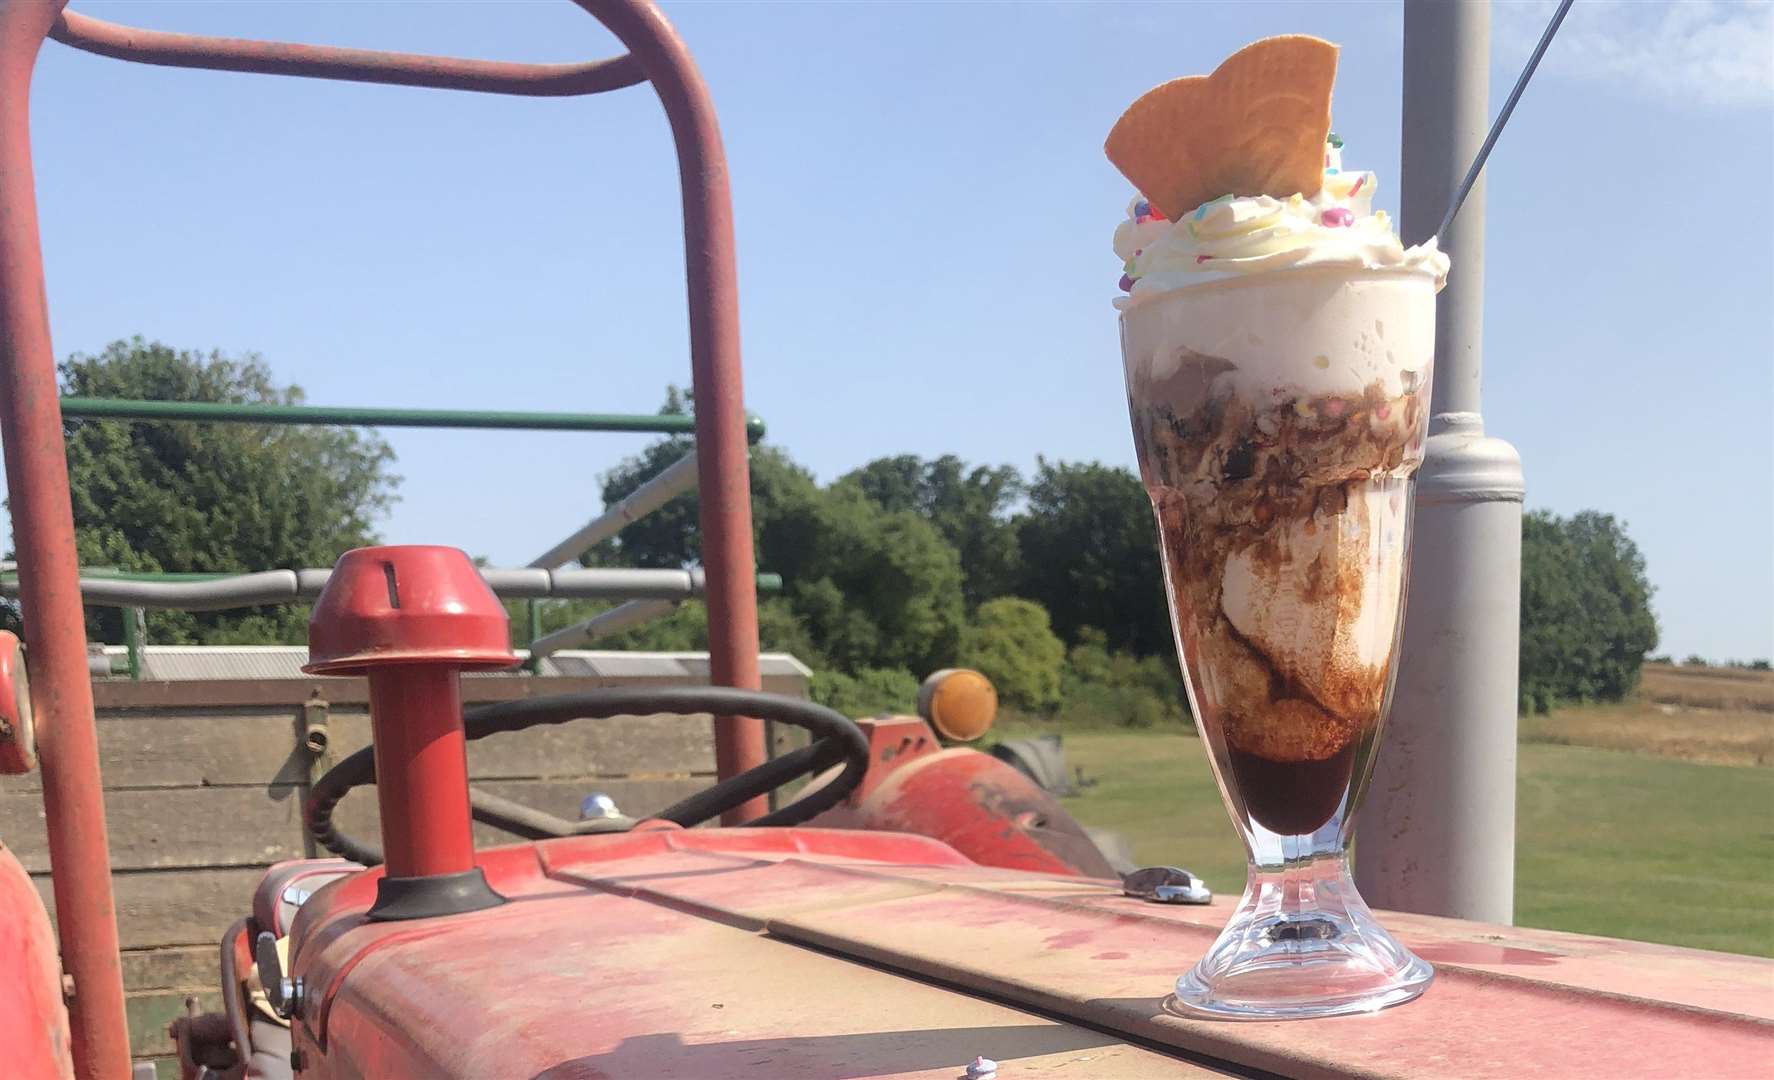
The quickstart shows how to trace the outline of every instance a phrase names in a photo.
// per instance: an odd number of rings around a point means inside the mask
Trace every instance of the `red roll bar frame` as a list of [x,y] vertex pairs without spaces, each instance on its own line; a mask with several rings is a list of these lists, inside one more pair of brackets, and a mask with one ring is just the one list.
[[[69,1003],[76,1075],[93,1080],[112,1080],[129,1074],[129,1048],[62,423],[51,340],[29,144],[29,89],[36,58],[46,37],[86,52],[151,64],[532,96],[584,95],[651,81],[669,118],[679,161],[685,228],[688,303],[712,683],[759,689],[754,551],[739,341],[735,253],[727,168],[712,101],[686,46],[649,0],[575,0],[630,50],[624,56],[581,64],[521,64],[198,36],[130,28],[64,11],[67,0],[0,0],[0,420],[18,561],[63,968],[73,980]],[[724,716],[715,722],[719,775],[729,777],[766,759],[760,723]],[[763,812],[763,799],[729,814],[727,824],[739,824]]]

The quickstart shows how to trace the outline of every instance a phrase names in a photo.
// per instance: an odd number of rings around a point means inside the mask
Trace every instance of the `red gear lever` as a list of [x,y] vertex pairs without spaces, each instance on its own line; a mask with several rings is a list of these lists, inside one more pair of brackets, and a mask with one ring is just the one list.
[[370,917],[385,920],[427,917],[477,910],[503,903],[475,864],[459,678],[460,671],[505,669],[519,662],[508,646],[508,615],[464,552],[453,548],[415,545],[356,549],[341,557],[314,608],[309,623],[310,659],[303,671],[321,675],[367,675],[385,870]]

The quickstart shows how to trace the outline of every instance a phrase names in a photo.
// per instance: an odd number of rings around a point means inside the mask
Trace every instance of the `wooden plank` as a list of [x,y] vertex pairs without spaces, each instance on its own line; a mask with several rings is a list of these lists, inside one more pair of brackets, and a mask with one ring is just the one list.
[[[142,710],[104,716],[97,722],[105,788],[176,788],[307,783],[310,754],[296,747],[296,711],[274,710],[251,712],[236,710]],[[477,778],[552,778],[713,773],[712,718],[660,715],[577,721],[491,736],[470,744],[470,774]],[[329,763],[368,744],[368,714],[352,708],[328,715]],[[0,792],[40,792],[40,774],[0,778]]]
[[[263,873],[262,867],[113,874],[112,882],[117,905],[121,948],[128,950],[196,945],[218,950],[221,937],[235,920],[250,911],[253,890]],[[46,907],[54,918],[53,890],[47,874],[31,875]]]
[[[571,821],[577,818],[579,804],[584,795],[596,789],[610,795],[625,814],[643,817],[709,785],[711,778],[641,780],[500,781],[476,782],[476,786],[496,795],[508,798]],[[351,793],[337,809],[334,817],[341,830],[352,838],[379,843],[379,815],[373,790],[361,790]],[[474,827],[475,845],[481,848],[505,845],[520,841],[516,837],[478,822]]]
[[[217,944],[124,950],[120,956],[126,991],[133,992],[176,990],[216,990],[220,984],[219,942],[221,935],[218,931]],[[247,910],[243,903],[241,911]]]
[[[266,787],[199,788],[105,792],[105,803],[113,871],[206,867],[261,866],[280,860],[303,857],[299,789],[289,784]],[[28,871],[36,873],[50,870],[41,799],[36,793],[0,794],[0,833]]]
[[[597,720],[580,719],[564,724],[496,734],[469,743],[470,776],[477,781],[501,779],[558,779],[677,776],[715,773],[712,717],[657,715]],[[334,743],[344,754],[369,743],[368,719],[345,717]]]
[[[359,678],[316,678],[312,679],[163,681],[94,680],[95,703],[99,709],[272,706],[277,705],[298,706],[316,692],[333,704],[367,704],[367,682]],[[463,682],[465,699],[471,702],[519,700],[614,686],[631,687],[695,685],[684,677],[622,678],[497,676],[467,678]],[[774,675],[763,678],[764,690],[803,698],[807,696],[806,680],[798,675]]]
[[[296,752],[296,710],[282,709],[273,711],[191,710],[175,713],[159,710],[101,716],[97,722],[102,780],[106,788],[175,788],[306,783],[308,754]],[[0,779],[0,792],[40,791],[40,775],[36,773]]]
[[[300,811],[301,789],[287,784],[264,787],[199,788],[115,791],[105,793],[113,871],[129,871],[257,866],[306,856]],[[708,777],[649,779],[492,780],[476,785],[573,820],[581,798],[593,789],[607,792],[625,812],[637,817],[660,809],[712,782]],[[0,794],[0,834],[28,872],[39,873],[50,869],[41,800],[34,793]],[[378,836],[373,787],[348,795],[339,818],[346,832],[368,840]],[[507,834],[477,826],[477,842],[484,846],[514,842]]]

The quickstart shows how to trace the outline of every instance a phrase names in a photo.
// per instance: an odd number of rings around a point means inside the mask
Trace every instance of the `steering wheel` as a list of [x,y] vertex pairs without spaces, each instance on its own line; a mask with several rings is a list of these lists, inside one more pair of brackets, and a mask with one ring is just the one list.
[[[854,721],[823,705],[781,695],[719,687],[674,687],[670,688],[613,688],[472,707],[464,711],[465,737],[470,740],[531,727],[575,720],[658,714],[747,716],[798,726],[813,734],[813,742],[688,797],[651,816],[691,828],[804,775],[813,775],[842,762],[841,773],[802,799],[748,823],[753,826],[786,826],[806,822],[857,789],[870,762],[867,739]],[[318,843],[342,857],[368,866],[382,863],[381,849],[338,832],[331,817],[338,803],[352,789],[375,784],[374,746],[352,753],[329,770],[313,786],[304,807],[304,825]],[[473,818],[530,839],[628,830],[634,820],[620,817],[574,822],[470,788]]]

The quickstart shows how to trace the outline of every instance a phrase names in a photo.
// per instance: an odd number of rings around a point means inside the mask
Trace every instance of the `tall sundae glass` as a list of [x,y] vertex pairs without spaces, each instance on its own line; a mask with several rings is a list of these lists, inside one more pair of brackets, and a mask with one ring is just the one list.
[[[1129,407],[1140,471],[1155,512],[1175,636],[1193,711],[1223,797],[1250,857],[1246,892],[1220,937],[1175,987],[1177,1006],[1188,1014],[1278,1020],[1364,1012],[1410,1000],[1429,986],[1433,970],[1380,927],[1356,891],[1347,862],[1354,816],[1372,765],[1392,688],[1408,569],[1413,479],[1423,456],[1434,346],[1435,298],[1449,265],[1433,244],[1403,249],[1385,213],[1372,210],[1375,176],[1341,168],[1341,140],[1327,132],[1335,47],[1311,38],[1279,38],[1249,46],[1209,77],[1166,84],[1140,100],[1110,137],[1109,154],[1141,189],[1115,239],[1125,261],[1120,326]],[[1315,72],[1323,91],[1308,177],[1263,162],[1247,181],[1232,167],[1208,179],[1231,188],[1206,200],[1165,174],[1188,166],[1154,165],[1123,129],[1135,120],[1141,140],[1202,138],[1189,127],[1222,78],[1261,100],[1272,82],[1291,100],[1317,92],[1297,85]],[[1175,94],[1175,130],[1153,135],[1154,99]],[[1253,153],[1250,142],[1233,139],[1234,152]]]

